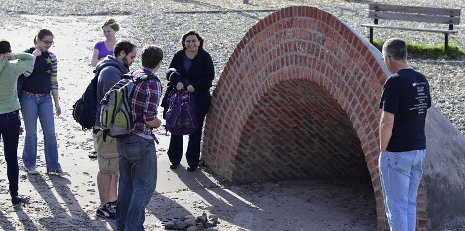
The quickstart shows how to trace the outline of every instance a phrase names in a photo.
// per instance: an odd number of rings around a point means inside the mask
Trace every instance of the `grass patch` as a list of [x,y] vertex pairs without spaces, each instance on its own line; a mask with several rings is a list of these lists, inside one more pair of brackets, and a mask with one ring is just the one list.
[[[465,54],[465,52],[458,47],[458,46],[453,44],[449,44],[449,49],[447,55],[445,52],[444,45],[432,45],[415,43],[410,41],[406,41],[407,45],[408,53],[410,57],[418,58],[431,59],[437,59],[456,60]],[[385,41],[380,39],[375,39],[373,45],[381,51],[383,45]]]

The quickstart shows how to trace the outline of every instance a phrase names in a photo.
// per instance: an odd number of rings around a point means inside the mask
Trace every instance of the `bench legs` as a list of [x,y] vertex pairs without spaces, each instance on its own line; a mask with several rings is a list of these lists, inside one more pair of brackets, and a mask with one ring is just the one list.
[[448,40],[449,34],[445,34],[445,51],[446,55],[448,51]]
[[369,36],[370,36],[369,39],[370,43],[373,44],[373,27],[370,27]]

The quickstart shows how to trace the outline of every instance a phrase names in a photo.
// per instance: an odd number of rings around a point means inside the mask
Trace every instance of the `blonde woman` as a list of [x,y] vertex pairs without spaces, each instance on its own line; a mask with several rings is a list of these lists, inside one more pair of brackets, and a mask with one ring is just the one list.
[[[95,68],[96,64],[108,55],[114,56],[114,47],[117,42],[116,36],[116,32],[119,31],[120,27],[118,23],[112,18],[105,20],[101,28],[105,37],[105,40],[98,41],[94,46],[93,53],[91,61],[91,66]],[[89,158],[97,158],[97,153],[95,149],[95,143],[93,149],[89,154]],[[92,133],[93,139],[96,132],[93,129]]]
[[120,27],[119,25],[114,19],[110,18],[103,23],[102,27],[101,27],[105,37],[105,40],[100,41],[95,44],[91,61],[91,67],[95,67],[98,62],[99,61],[108,55],[112,55],[113,57],[113,51],[114,47],[117,42],[116,36],[116,32],[119,31]]

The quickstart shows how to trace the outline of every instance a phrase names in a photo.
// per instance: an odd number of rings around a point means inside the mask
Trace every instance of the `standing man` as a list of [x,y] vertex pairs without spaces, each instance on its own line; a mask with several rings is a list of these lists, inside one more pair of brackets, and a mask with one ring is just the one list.
[[[118,162],[118,153],[116,147],[116,140],[113,138],[108,136],[104,142],[103,137],[103,133],[100,129],[100,116],[99,116],[101,105],[98,103],[97,110],[96,121],[95,128],[97,132],[94,138],[97,154],[99,169],[97,177],[97,184],[99,192],[100,202],[100,206],[96,212],[97,216],[110,219],[115,219],[116,213],[114,208],[117,202]],[[128,41],[119,41],[114,48],[114,56],[108,56],[98,63],[95,69],[99,71],[97,90],[97,102],[101,101],[107,91],[120,80],[122,75],[129,72],[129,67],[133,62],[136,56],[136,46],[132,43]]]
[[384,61],[389,71],[394,74],[389,77],[385,83],[380,105],[382,111],[379,128],[380,147],[381,153],[379,159],[379,170],[384,197],[385,209],[391,231],[414,231],[416,223],[416,200],[418,188],[422,177],[426,146],[425,125],[427,110],[431,105],[431,101],[428,81],[424,75],[410,67],[407,61],[407,51],[406,44],[402,39],[394,38],[385,42],[382,50]]
[[155,72],[159,69],[162,62],[163,54],[161,48],[154,46],[149,46],[143,49],[142,58],[142,64],[143,68],[133,72],[132,75],[136,83],[133,90],[133,96],[131,100],[131,107],[132,113],[135,119],[135,125],[130,135],[117,139],[117,148],[119,156],[120,177],[118,195],[119,198],[116,209],[116,225],[118,230],[135,231],[144,231],[145,207],[150,201],[156,185],[157,169],[157,159],[155,145],[155,137],[151,129],[160,127],[162,121],[157,118],[157,108],[159,104],[162,92],[162,86]]

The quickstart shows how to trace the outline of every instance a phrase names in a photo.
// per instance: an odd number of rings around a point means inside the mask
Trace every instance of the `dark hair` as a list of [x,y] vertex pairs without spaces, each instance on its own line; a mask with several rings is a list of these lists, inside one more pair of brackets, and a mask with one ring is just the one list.
[[199,33],[193,30],[189,31],[182,36],[181,42],[183,50],[187,49],[186,48],[185,45],[185,41],[187,37],[191,35],[195,35],[199,41],[200,42],[199,49],[203,49],[204,40],[200,35]]
[[1,39],[0,42],[0,54],[11,53],[11,46],[9,42],[7,40]]
[[108,26],[114,30],[115,31],[119,31],[120,27],[118,23],[112,18],[110,18],[106,20],[101,27],[103,30],[103,27]]
[[41,29],[38,33],[34,38],[34,43],[35,45],[37,41],[40,40],[44,39],[47,35],[48,36],[54,37],[53,33],[50,30],[46,29]]
[[120,51],[125,51],[126,54],[128,54],[134,50],[136,46],[131,42],[127,40],[122,40],[117,42],[114,48],[114,56],[116,57],[122,52]]
[[163,52],[161,48],[157,46],[153,45],[149,45],[149,46],[144,47],[142,54],[142,66],[145,67],[153,69],[154,68],[160,63],[163,58]]
[[383,54],[391,57],[395,59],[396,60],[403,60],[407,59],[407,47],[405,41],[401,39],[397,38],[393,38],[388,40],[384,43],[382,50]]

